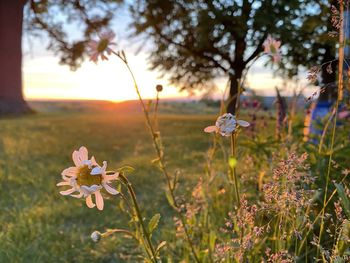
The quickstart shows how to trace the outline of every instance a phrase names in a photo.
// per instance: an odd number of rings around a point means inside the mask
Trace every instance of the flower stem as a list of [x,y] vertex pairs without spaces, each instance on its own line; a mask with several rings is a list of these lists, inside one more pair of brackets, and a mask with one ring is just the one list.
[[[339,41],[339,45],[338,54],[339,57],[338,62],[338,94],[334,110],[334,116],[332,133],[331,142],[331,147],[329,156],[327,172],[326,179],[326,183],[324,192],[323,205],[319,235],[318,240],[317,252],[316,259],[319,255],[319,249],[321,244],[322,236],[324,228],[324,220],[325,208],[327,199],[328,183],[329,185],[331,165],[333,154],[334,145],[335,139],[336,126],[337,116],[339,104],[343,97],[343,74],[344,52],[344,43],[345,43],[343,27],[344,23],[344,8],[343,3],[340,3],[340,8],[339,12],[340,16]],[[323,261],[325,261],[324,257],[322,254]]]
[[[313,228],[313,227],[320,217],[324,212],[325,209],[332,199],[337,192],[337,189],[334,189],[330,196],[329,196],[327,201],[321,210],[317,215],[312,223],[310,224],[309,229],[305,235],[305,236],[301,242],[298,250],[298,254],[300,254],[302,248],[306,241],[309,234]],[[341,183],[343,183],[347,177],[348,175],[348,174],[344,176],[340,182]]]
[[158,130],[158,120],[157,116],[158,112],[159,100],[159,93],[157,90],[156,101],[154,112],[154,125],[156,130]]
[[133,80],[135,89],[142,107],[146,121],[147,126],[151,134],[153,142],[154,147],[156,151],[160,168],[164,175],[166,179],[168,188],[170,193],[170,197],[173,204],[178,214],[185,232],[186,239],[191,250],[193,257],[197,263],[200,262],[191,239],[184,215],[181,212],[180,207],[177,202],[175,197],[174,188],[172,185],[170,176],[167,171],[164,160],[163,152],[159,143],[159,140],[157,140],[157,135],[154,129],[147,109],[140,93],[136,79],[126,59],[122,57],[117,53],[113,52],[116,56],[122,60],[130,73]]
[[[232,168],[230,164],[230,166],[231,172],[233,176],[234,181],[235,193],[236,203],[237,201],[238,206],[240,206],[240,198],[238,184],[238,180],[235,166],[233,167]],[[237,134],[233,133],[231,135],[231,158],[236,159],[236,135]]]
[[102,237],[106,237],[115,233],[119,233],[127,235],[131,237],[137,241],[138,241],[137,237],[131,232],[127,230],[123,229],[109,229],[104,233],[102,233]]
[[140,211],[134,190],[131,184],[125,176],[121,173],[120,172],[119,177],[124,184],[128,189],[130,195],[132,199],[134,206],[136,215],[139,221],[140,225],[142,229],[143,235],[145,238],[147,242],[148,246],[151,251],[152,256],[151,259],[153,262],[157,262],[156,257],[156,253],[154,249],[151,241],[150,236],[144,224],[143,218]]

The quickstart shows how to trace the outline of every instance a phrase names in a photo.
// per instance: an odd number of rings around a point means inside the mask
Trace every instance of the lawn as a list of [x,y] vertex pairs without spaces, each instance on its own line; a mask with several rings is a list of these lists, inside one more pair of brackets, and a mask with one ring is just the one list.
[[[97,244],[93,243],[90,238],[91,232],[95,230],[102,231],[107,228],[127,227],[128,223],[126,216],[121,213],[118,199],[110,199],[105,202],[105,208],[103,212],[87,208],[84,201],[60,195],[56,185],[60,180],[60,174],[63,169],[73,165],[70,153],[84,144],[100,163],[104,160],[108,161],[108,169],[115,169],[127,165],[136,168],[129,176],[137,192],[137,196],[146,215],[157,212],[162,215],[161,224],[167,220],[172,222],[172,213],[167,203],[163,188],[165,181],[158,169],[151,162],[155,156],[150,137],[141,114],[120,114],[108,111],[90,112],[78,112],[62,111],[53,113],[39,113],[32,116],[0,120],[0,186],[0,262],[118,262],[127,248],[125,244],[118,243],[114,237],[108,238]],[[216,116],[200,115],[172,115],[160,116],[161,130],[171,169],[180,168],[187,182],[182,187],[192,186],[203,173],[206,151],[211,142],[210,136],[202,132],[203,128],[214,121]]]

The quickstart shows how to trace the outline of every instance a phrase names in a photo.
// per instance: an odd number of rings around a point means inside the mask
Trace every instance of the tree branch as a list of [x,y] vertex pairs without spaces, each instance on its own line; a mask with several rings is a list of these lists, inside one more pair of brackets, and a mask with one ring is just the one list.
[[220,68],[225,74],[229,69],[227,69],[213,58],[213,57],[206,55],[203,53],[193,50],[186,46],[180,43],[173,41],[175,40],[170,39],[163,34],[162,33],[160,29],[155,25],[154,24],[154,28],[157,34],[164,40],[170,44],[172,44],[178,46],[192,54],[200,58],[204,58],[214,63],[216,67]]
[[264,32],[263,36],[260,40],[254,52],[248,57],[246,61],[244,61],[245,66],[246,65],[256,57],[262,50],[262,46],[268,34],[266,33],[268,32]]

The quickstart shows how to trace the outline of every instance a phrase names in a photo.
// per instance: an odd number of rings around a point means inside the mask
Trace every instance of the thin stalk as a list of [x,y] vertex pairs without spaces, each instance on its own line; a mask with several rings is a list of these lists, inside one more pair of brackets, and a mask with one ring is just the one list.
[[326,136],[329,125],[331,123],[332,119],[334,116],[334,111],[328,119],[323,129],[323,130],[320,141],[319,146],[318,153],[320,154],[322,151],[323,144],[325,137]]
[[106,232],[101,234],[102,237],[106,237],[111,235],[115,233],[120,233],[125,234],[131,237],[137,241],[139,241],[135,235],[131,232],[127,230],[123,229],[108,229]]
[[337,115],[338,105],[338,101],[337,99],[335,111],[337,111],[336,112],[334,116],[334,120],[332,132],[331,147],[328,164],[325,189],[323,201],[323,206],[321,218],[321,223],[320,227],[318,243],[317,252],[317,258],[319,254],[319,247],[321,243],[322,235],[324,228],[324,219],[325,209],[327,201],[327,197],[328,187],[330,179],[331,162],[332,162],[333,151],[335,138],[336,125]]
[[208,150],[207,155],[205,170],[206,174],[205,186],[205,190],[204,193],[206,198],[204,199],[206,200],[205,205],[205,229],[207,233],[208,238],[207,243],[207,245],[209,249],[209,262],[213,263],[214,261],[213,256],[213,252],[211,248],[210,239],[210,218],[209,213],[210,215],[209,206],[210,208],[209,200],[211,199],[210,196],[209,186],[212,181],[215,177],[211,175],[212,167],[212,161],[214,157],[216,151],[217,145],[217,139],[215,134],[213,137],[213,143],[212,147]]
[[[235,190],[236,196],[236,200],[238,204],[238,207],[240,207],[240,198],[238,184],[238,180],[236,170],[236,164],[234,167],[230,167],[232,171],[234,180]],[[234,158],[236,161],[236,151],[237,133],[235,132],[234,131],[231,135],[231,158]],[[237,118],[239,111],[241,87],[240,79],[238,82],[237,101],[236,99],[235,112]],[[245,77],[244,76],[242,83],[243,83]]]
[[146,121],[147,127],[148,127],[152,137],[154,147],[156,151],[160,168],[166,178],[167,184],[170,194],[171,200],[175,207],[181,221],[182,225],[184,229],[185,235],[193,256],[196,262],[198,263],[200,262],[196,252],[187,227],[186,221],[175,198],[174,189],[172,185],[170,176],[167,171],[164,160],[163,153],[159,144],[157,141],[157,136],[153,127],[151,121],[150,117],[139,90],[135,77],[126,59],[122,57],[117,53],[113,52],[116,56],[122,60],[127,68],[132,77],[135,89],[142,107]]
[[[230,169],[233,176],[234,182],[235,197],[237,202],[238,206],[240,206],[240,198],[238,186],[238,180],[236,170],[236,168],[230,166]],[[231,158],[234,158],[235,160],[236,154],[236,140],[235,140],[236,135],[237,134],[233,133],[231,135]]]
[[[326,183],[323,201],[323,207],[325,207],[327,199],[328,184],[329,184],[331,164],[332,160],[334,146],[336,127],[337,116],[339,103],[343,97],[343,74],[344,52],[344,34],[343,29],[344,23],[343,19],[344,17],[344,7],[342,3],[340,3],[340,21],[339,38],[339,42],[338,57],[339,55],[338,64],[338,96],[336,101],[334,117],[333,126],[332,132],[331,147],[328,164],[327,174],[326,179]],[[321,222],[318,241],[317,252],[316,258],[318,258],[319,252],[319,248],[321,243],[324,226],[324,219],[325,209],[322,210]],[[324,261],[324,256],[323,259]]]
[[[300,246],[298,250],[298,254],[300,254],[302,248],[306,241],[308,236],[312,229],[312,228],[318,220],[321,215],[325,213],[324,212],[325,209],[332,199],[337,192],[337,188],[335,189],[334,189],[332,193],[329,197],[325,205],[317,215],[312,223],[309,227],[309,229],[306,234],[302,241],[301,242]],[[341,183],[343,183],[347,177],[347,175],[345,175],[340,182]]]
[[340,2],[340,6],[339,10],[340,18],[339,38],[339,47],[338,51],[339,55],[338,64],[338,99],[340,102],[343,98],[343,76],[344,56],[344,45],[345,41],[344,30],[344,6],[342,2]]
[[143,218],[140,211],[134,190],[131,184],[125,176],[121,173],[120,172],[119,177],[124,184],[125,184],[128,189],[128,190],[133,202],[136,214],[136,215],[138,218],[140,225],[142,229],[143,235],[145,238],[147,242],[148,246],[151,251],[152,256],[151,258],[153,262],[157,262],[156,257],[156,253],[153,247],[152,243],[150,239],[150,236],[147,229],[144,224]]
[[158,130],[158,120],[157,116],[158,112],[159,98],[159,93],[157,90],[156,101],[154,113],[154,121],[155,129]]

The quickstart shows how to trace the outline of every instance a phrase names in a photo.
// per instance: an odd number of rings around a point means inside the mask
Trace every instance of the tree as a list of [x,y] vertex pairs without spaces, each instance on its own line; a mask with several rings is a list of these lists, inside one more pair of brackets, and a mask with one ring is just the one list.
[[8,113],[18,113],[31,111],[23,99],[22,90],[21,65],[21,39],[24,1],[17,1],[5,0],[0,2],[0,113]]
[[212,80],[218,77],[228,76],[230,83],[230,98],[227,111],[234,114],[238,87],[238,83],[245,69],[258,55],[262,50],[262,45],[269,33],[283,42],[283,54],[281,66],[279,72],[291,76],[297,73],[301,65],[308,66],[323,59],[327,54],[321,53],[316,49],[323,44],[315,40],[314,36],[325,33],[328,16],[324,16],[329,7],[328,1],[270,0],[243,1],[211,0],[195,0],[191,1],[171,0],[138,0],[136,4],[131,6],[135,35],[147,34],[154,41],[155,47],[149,57],[151,68],[169,74],[171,83],[181,85],[181,89],[208,88]]
[[[33,34],[42,34],[43,31],[50,36],[50,43],[48,47],[60,56],[60,63],[69,65],[73,70],[79,67],[84,58],[86,44],[93,34],[97,33],[109,25],[117,9],[117,5],[122,0],[1,0],[0,3],[0,101],[0,114],[4,114],[23,113],[31,111],[27,104],[23,99],[21,70],[22,64],[22,52],[21,48],[22,34],[22,23],[25,30]],[[66,24],[74,25],[82,29],[83,34],[78,39],[69,35]]]

